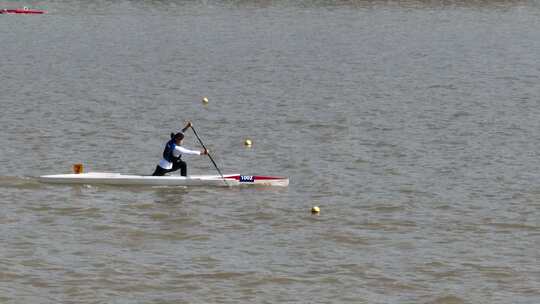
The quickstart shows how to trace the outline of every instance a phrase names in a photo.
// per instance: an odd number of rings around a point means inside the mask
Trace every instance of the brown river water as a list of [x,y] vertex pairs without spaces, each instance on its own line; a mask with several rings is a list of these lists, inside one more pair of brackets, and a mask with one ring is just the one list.
[[[42,16],[0,15],[0,303],[424,303],[435,304],[484,303],[540,303],[540,2],[532,1],[53,1],[0,1],[0,9],[27,5],[49,11]],[[73,163],[83,163],[86,170],[150,175],[158,161],[170,132],[179,130],[190,119],[224,173],[288,175],[291,185],[285,189],[77,186],[40,184],[36,176],[69,172]],[[208,157],[185,156],[191,174],[217,174]],[[186,132],[186,147],[201,149],[192,132]],[[319,216],[309,213],[315,204],[321,208]],[[250,149],[242,143],[249,138],[254,142]]]

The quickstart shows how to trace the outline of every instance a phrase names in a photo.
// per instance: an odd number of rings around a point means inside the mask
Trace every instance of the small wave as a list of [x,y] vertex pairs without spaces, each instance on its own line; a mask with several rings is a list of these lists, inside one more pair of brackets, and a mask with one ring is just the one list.
[[235,279],[244,277],[254,274],[251,272],[244,272],[246,273],[240,272],[215,272],[211,273],[193,273],[181,275],[181,277],[188,279],[219,279],[217,280]]
[[502,230],[510,230],[529,231],[540,231],[540,227],[539,226],[531,225],[520,223],[504,223],[494,222],[489,224],[490,225],[496,228],[498,228]]
[[0,176],[0,188],[9,188],[30,189],[34,189],[42,187],[43,185],[37,178],[31,177],[8,176]]
[[466,111],[458,111],[453,114],[452,115],[453,118],[457,118],[469,116],[472,116],[472,114]]
[[370,241],[368,238],[356,235],[350,234],[337,234],[329,235],[326,238],[333,241],[338,244],[359,246],[370,245]]
[[441,89],[454,90],[458,88],[455,85],[451,84],[443,84],[445,85],[435,84],[437,85],[432,85],[427,87],[427,89]]
[[386,213],[401,212],[405,210],[406,208],[407,207],[400,203],[392,204],[387,204],[381,203],[383,204],[377,204],[369,207],[366,209],[373,211],[382,213]]
[[443,296],[436,299],[430,302],[427,303],[431,304],[461,304],[466,302],[462,299],[456,296],[450,295],[446,295],[448,296]]

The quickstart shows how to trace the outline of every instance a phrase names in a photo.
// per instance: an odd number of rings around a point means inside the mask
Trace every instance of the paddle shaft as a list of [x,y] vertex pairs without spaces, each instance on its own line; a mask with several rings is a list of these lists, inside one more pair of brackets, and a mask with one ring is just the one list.
[[208,151],[208,150],[198,135],[196,131],[192,125],[191,128],[195,135],[198,140],[202,146],[207,152],[207,154],[214,166],[220,175],[227,186],[228,186],[228,184],[220,170],[217,165]]

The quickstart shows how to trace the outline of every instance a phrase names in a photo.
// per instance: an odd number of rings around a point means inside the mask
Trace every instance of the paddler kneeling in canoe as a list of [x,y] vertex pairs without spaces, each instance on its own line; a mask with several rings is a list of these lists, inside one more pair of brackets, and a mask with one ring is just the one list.
[[170,172],[177,171],[179,168],[181,171],[181,176],[187,176],[187,166],[185,162],[181,159],[182,154],[201,155],[208,155],[208,150],[204,149],[199,151],[197,150],[190,150],[182,147],[182,142],[184,138],[184,132],[192,126],[192,123],[188,121],[186,125],[182,130],[182,131],[175,134],[171,132],[171,139],[166,143],[165,148],[163,152],[163,157],[160,161],[152,175],[155,176],[162,176]]

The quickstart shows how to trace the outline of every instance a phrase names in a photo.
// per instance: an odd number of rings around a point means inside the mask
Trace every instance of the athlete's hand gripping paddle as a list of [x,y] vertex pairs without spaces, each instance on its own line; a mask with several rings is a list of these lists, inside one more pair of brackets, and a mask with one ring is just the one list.
[[204,149],[205,149],[206,153],[210,159],[216,169],[227,186],[229,186],[229,185],[223,175],[215,162],[209,152],[209,151],[204,144],[198,135],[190,121],[189,124],[196,137]]

